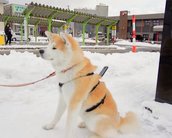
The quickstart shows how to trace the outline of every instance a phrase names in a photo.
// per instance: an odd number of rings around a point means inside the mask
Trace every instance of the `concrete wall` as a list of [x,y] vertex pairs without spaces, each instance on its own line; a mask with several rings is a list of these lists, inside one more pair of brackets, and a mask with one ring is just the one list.
[[[0,14],[3,14],[4,12],[4,5],[10,2],[8,1],[10,0],[0,0]],[[4,22],[0,22],[0,31],[4,31]]]
[[[4,23],[2,22],[0,22],[0,31],[3,31],[4,29]],[[3,5],[5,4],[1,3],[0,4],[0,14],[3,14]]]

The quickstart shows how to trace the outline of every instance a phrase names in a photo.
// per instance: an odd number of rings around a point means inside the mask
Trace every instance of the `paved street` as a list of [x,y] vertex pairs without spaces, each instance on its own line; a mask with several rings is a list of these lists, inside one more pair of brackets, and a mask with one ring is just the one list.
[[[96,47],[92,46],[82,46],[82,48],[84,51],[88,51],[96,53],[108,54],[115,53],[123,53],[130,52],[131,50],[131,46],[118,45],[119,48],[113,47],[108,47],[107,45],[107,49],[105,46],[100,47],[102,46],[97,47],[96,45]],[[0,53],[1,55],[6,54],[10,54],[10,51],[13,50],[21,52],[25,52],[26,51],[31,52],[37,55],[38,57],[39,55],[39,49],[45,48],[45,46],[43,47],[38,47],[34,46],[30,47],[23,47],[25,46],[18,48],[16,48],[8,46],[8,48],[0,47]],[[140,47],[137,47],[137,52],[159,52],[160,50],[160,48],[158,47],[151,47],[144,46]]]

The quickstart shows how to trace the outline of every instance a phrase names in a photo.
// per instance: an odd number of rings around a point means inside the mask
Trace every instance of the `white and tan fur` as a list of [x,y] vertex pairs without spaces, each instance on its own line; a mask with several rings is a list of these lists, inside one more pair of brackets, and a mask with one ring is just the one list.
[[[93,92],[89,93],[96,84],[97,84],[101,77],[100,75],[96,74],[85,76],[87,74],[95,71],[97,66],[92,65],[89,59],[84,56],[83,52],[76,41],[73,37],[67,34],[61,33],[60,35],[51,33],[46,31],[46,34],[49,39],[49,44],[46,50],[40,52],[42,57],[47,60],[50,60],[53,66],[56,71],[57,80],[58,80],[57,84],[60,83],[66,83],[60,88],[59,86],[59,94],[58,105],[56,113],[54,119],[47,125],[43,128],[47,130],[53,129],[60,119],[66,108],[67,112],[66,134],[65,138],[75,138],[73,133],[75,128],[78,115],[82,118],[83,122],[78,126],[83,127],[87,127],[91,131],[98,137],[107,138],[111,138],[116,136],[119,131],[119,133],[132,132],[137,126],[137,120],[134,113],[128,112],[125,117],[120,117],[117,108],[115,101],[103,82],[100,83]],[[92,111],[86,113],[86,109],[87,109],[97,104],[106,95],[105,102]],[[79,77],[83,76],[85,77]]]

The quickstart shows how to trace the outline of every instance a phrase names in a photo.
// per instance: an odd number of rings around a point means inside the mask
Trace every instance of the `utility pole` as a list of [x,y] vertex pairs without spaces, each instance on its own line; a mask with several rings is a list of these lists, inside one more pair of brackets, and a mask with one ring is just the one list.
[[160,57],[159,68],[157,85],[156,94],[155,100],[159,102],[167,103],[172,104],[172,0],[166,0],[166,4],[164,22],[163,35],[161,47]]

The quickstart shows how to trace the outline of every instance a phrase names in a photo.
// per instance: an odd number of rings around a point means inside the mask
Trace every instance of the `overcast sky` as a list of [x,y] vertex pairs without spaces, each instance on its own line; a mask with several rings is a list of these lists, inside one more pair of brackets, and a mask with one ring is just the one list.
[[101,3],[105,4],[109,6],[109,16],[118,16],[120,11],[122,10],[126,10],[130,11],[130,14],[138,14],[157,13],[163,13],[165,9],[165,6],[166,0],[9,0],[10,3],[23,4],[33,2],[31,1],[43,4],[50,5],[57,7],[67,8],[69,5],[69,8],[73,10],[75,8],[82,8],[95,9],[95,8],[97,4]]

